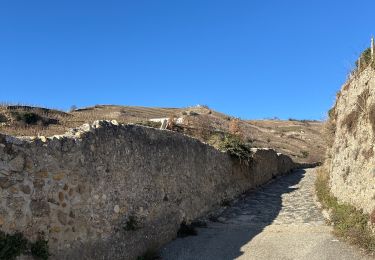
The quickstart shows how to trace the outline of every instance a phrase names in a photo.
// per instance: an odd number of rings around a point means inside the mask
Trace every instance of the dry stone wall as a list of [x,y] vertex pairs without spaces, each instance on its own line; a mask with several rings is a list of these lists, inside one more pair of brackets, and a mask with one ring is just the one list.
[[192,138],[174,132],[133,125],[120,125],[116,122],[96,121],[93,125],[86,124],[62,136],[23,138],[0,135],[0,227],[2,231],[10,233],[20,231],[31,240],[35,240],[40,232],[44,233],[49,242],[53,259],[134,259],[150,248],[157,248],[174,238],[181,222],[188,222],[217,208],[222,201],[231,199],[249,189],[265,183],[275,176],[289,172],[295,165],[290,158],[269,149],[254,149],[253,162],[249,165],[245,165],[212,147]]
[[346,83],[338,94],[335,106],[331,111],[331,120],[335,126],[332,146],[328,151],[328,165],[331,177],[330,182],[332,193],[342,202],[349,203],[362,210],[366,213],[371,213],[375,207],[375,181],[374,148],[375,112],[375,71],[369,67],[359,74],[352,78]]

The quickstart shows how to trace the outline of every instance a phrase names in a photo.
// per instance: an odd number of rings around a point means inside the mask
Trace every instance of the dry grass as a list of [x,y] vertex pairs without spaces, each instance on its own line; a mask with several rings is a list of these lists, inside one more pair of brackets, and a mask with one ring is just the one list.
[[325,209],[330,209],[331,222],[333,223],[335,234],[371,252],[375,252],[375,238],[367,222],[370,220],[370,216],[358,210],[354,207],[348,204],[343,203],[339,203],[337,199],[331,194],[329,184],[329,175],[324,167],[320,167],[317,173],[317,177],[315,185],[317,196]]

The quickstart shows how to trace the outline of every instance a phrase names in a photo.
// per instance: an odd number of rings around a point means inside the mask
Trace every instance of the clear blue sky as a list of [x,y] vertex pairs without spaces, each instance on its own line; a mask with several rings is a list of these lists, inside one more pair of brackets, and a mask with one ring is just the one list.
[[76,1],[1,0],[0,8],[0,100],[67,109],[73,104],[79,107],[100,104],[110,104],[175,107],[205,104],[217,110],[243,118],[263,118],[276,116],[281,118],[322,119],[334,101],[335,94],[344,81],[354,61],[361,51],[369,45],[370,36],[375,33],[374,17],[375,1],[318,0],[314,1],[288,0],[167,0]]

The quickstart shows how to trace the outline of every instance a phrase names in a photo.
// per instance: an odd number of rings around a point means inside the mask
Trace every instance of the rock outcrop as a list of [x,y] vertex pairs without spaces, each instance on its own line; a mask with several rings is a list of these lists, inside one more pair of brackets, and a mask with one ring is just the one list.
[[248,165],[195,139],[174,132],[133,125],[120,125],[116,122],[97,121],[92,125],[87,124],[64,135],[51,137],[17,138],[0,134],[0,226],[2,231],[10,233],[21,231],[29,240],[35,240],[38,233],[43,232],[49,242],[54,259],[134,259],[149,249],[158,247],[174,238],[180,225],[184,221],[188,222],[209,212],[220,206],[223,201],[229,200],[249,189],[265,183],[275,176],[289,172],[296,166],[291,159],[270,149],[253,149],[253,161]]

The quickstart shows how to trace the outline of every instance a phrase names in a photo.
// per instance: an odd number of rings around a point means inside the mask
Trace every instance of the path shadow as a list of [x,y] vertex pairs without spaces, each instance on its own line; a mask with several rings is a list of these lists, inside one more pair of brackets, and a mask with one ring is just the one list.
[[295,185],[298,184],[305,175],[306,171],[302,169],[298,169],[290,174],[276,179],[272,182],[264,186],[260,187],[255,191],[248,193],[225,210],[220,216],[224,223],[208,222],[208,228],[202,228],[198,229],[198,236],[177,239],[168,245],[161,251],[162,260],[225,260],[234,259],[242,255],[241,248],[248,243],[274,221],[279,214],[282,208],[282,195],[296,190]]

